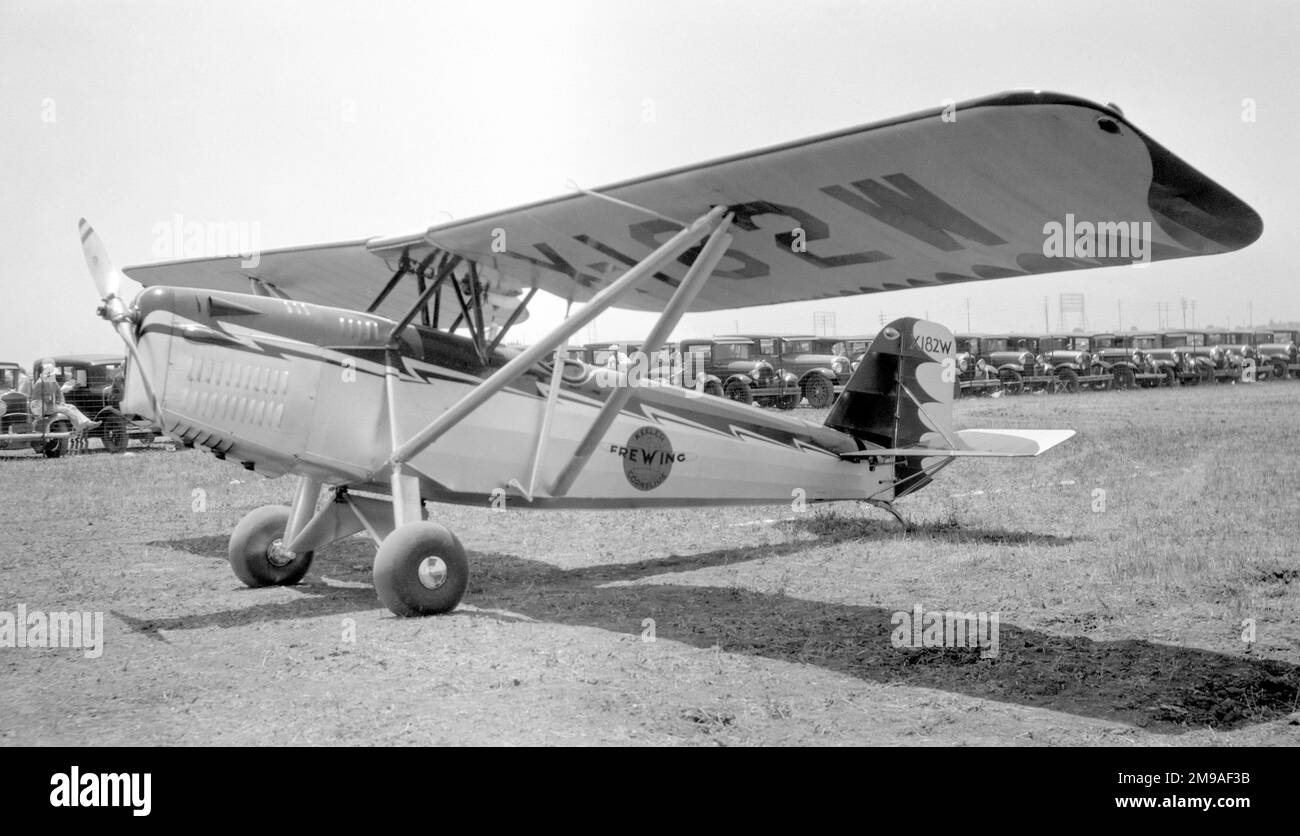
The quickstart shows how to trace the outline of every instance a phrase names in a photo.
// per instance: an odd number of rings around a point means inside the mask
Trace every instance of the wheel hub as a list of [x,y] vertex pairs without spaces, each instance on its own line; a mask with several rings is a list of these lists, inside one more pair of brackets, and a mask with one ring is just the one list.
[[266,554],[268,562],[277,567],[282,567],[288,564],[296,557],[295,553],[284,549],[282,538],[277,538],[268,546]]
[[447,580],[447,565],[440,557],[431,556],[423,559],[419,565],[417,572],[418,579],[425,588],[432,590],[441,587]]

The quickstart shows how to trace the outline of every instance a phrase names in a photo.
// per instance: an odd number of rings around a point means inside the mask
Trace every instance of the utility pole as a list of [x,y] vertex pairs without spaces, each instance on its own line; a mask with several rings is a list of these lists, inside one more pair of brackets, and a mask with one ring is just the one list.
[[1117,326],[1116,330],[1118,334],[1122,329],[1122,300],[1117,300]]
[[966,311],[967,333],[971,333],[971,312],[970,297],[965,297]]
[[1050,333],[1049,310],[1049,299],[1048,295],[1043,297],[1044,304],[1043,308],[1044,314],[1044,334]]
[[1187,319],[1188,303],[1188,298],[1184,297],[1181,300],[1181,305],[1183,321],[1183,329],[1188,327]]

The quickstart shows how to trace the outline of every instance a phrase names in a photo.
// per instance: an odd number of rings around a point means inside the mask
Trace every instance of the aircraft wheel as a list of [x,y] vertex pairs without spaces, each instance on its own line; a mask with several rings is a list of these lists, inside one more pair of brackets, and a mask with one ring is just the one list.
[[[40,448],[45,458],[58,458],[68,452],[71,441],[67,438],[48,440]],[[53,422],[49,425],[48,432],[55,433],[61,433],[71,431],[71,426],[69,422],[60,419]]]
[[819,409],[829,407],[834,399],[834,392],[832,384],[823,377],[818,375],[810,378],[803,386],[803,395],[807,398],[810,408]]
[[406,617],[445,613],[455,609],[466,591],[469,572],[468,561],[464,550],[458,539],[446,527],[427,521],[417,521],[400,526],[383,540],[375,557],[373,574],[375,588],[382,603],[396,615]]
[[105,449],[111,453],[120,453],[126,450],[129,443],[129,436],[125,420],[119,415],[108,415],[103,418],[100,430],[100,439]]
[[753,399],[752,392],[748,386],[742,382],[738,381],[734,381],[727,385],[725,391],[726,397],[736,402],[748,405],[752,403]]
[[282,541],[290,516],[289,506],[261,506],[249,513],[239,522],[231,536],[228,548],[229,563],[236,576],[249,587],[260,587],[278,585],[292,585],[298,583],[309,569],[314,552],[298,554],[284,551]]

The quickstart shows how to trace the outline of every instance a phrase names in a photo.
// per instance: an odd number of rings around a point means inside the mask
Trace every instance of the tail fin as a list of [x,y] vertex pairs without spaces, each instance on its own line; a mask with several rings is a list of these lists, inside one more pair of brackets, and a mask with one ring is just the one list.
[[[953,449],[962,446],[952,426],[952,405],[955,389],[955,341],[951,331],[936,323],[910,317],[894,320],[877,334],[841,396],[836,400],[825,423],[828,427],[847,433],[877,446],[893,449],[925,447]],[[898,497],[927,485],[931,479],[923,472],[921,456],[901,459],[895,468]]]

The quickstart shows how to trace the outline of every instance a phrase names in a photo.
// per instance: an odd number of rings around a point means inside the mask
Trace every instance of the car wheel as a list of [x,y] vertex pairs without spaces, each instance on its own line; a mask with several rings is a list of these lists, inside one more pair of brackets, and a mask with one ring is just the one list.
[[999,377],[1002,382],[1002,389],[1006,394],[1013,395],[1020,395],[1024,390],[1024,384],[1021,374],[1013,370],[1004,370],[999,373]]
[[778,405],[781,410],[791,410],[797,407],[800,400],[799,395],[788,395],[779,399]]
[[822,376],[814,375],[803,384],[803,395],[807,400],[811,408],[818,409],[829,407],[834,399],[834,392],[832,384]]
[[723,398],[724,393],[720,383],[716,381],[710,381],[705,384],[704,390],[705,394]]
[[1172,367],[1167,367],[1164,372],[1165,376],[1163,385],[1167,387],[1175,387],[1178,383],[1178,376],[1176,371]]
[[728,399],[744,404],[748,405],[753,402],[752,392],[747,384],[739,381],[734,381],[726,385],[725,394]]
[[1280,360],[1274,360],[1272,375],[1275,380],[1284,380],[1287,376],[1287,367],[1285,362]]
[[100,439],[105,449],[110,453],[120,453],[126,450],[129,442],[129,436],[125,420],[120,415],[109,415],[104,418],[100,431]]
[[235,575],[249,587],[297,584],[309,569],[314,552],[297,554],[283,550],[283,538],[290,515],[290,507],[276,505],[257,508],[241,519],[231,536],[228,547],[228,558]]
[[416,521],[400,526],[382,541],[374,561],[374,585],[381,602],[396,615],[405,617],[437,614],[451,611],[458,605],[467,588],[469,571],[468,560],[459,540],[446,527],[427,521]]
[[1078,380],[1078,375],[1073,369],[1061,369],[1057,374],[1057,391],[1073,394],[1078,392],[1080,388]]
[[1113,371],[1114,383],[1114,388],[1121,390],[1126,390],[1134,388],[1136,384],[1136,377],[1134,371],[1130,368],[1126,366],[1116,366]]
[[[62,438],[49,440],[44,442],[40,449],[45,458],[59,458],[68,452],[70,444],[69,438]],[[55,433],[70,432],[72,428],[70,423],[62,419],[51,422],[46,432]]]

